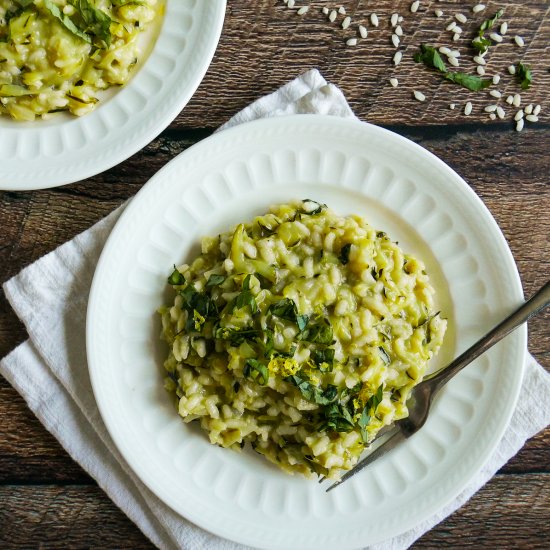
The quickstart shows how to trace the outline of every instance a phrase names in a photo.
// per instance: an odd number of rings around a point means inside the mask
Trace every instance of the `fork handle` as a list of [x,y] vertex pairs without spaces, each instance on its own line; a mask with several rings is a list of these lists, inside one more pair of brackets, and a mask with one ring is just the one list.
[[433,376],[430,380],[436,387],[436,392],[454,376],[465,367],[511,332],[550,304],[550,280],[544,286],[533,295],[530,299],[458,357],[447,367],[442,371]]

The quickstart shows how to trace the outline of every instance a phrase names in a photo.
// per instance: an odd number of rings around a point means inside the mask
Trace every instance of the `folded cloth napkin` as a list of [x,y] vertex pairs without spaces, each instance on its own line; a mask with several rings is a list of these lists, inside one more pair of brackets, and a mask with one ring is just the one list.
[[[204,549],[235,550],[244,547],[208,533],[175,513],[145,487],[120,456],[102,421],[94,399],[87,369],[85,342],[85,322],[87,302],[94,269],[106,239],[123,210],[124,205],[91,228],[34,263],[4,284],[4,291],[14,310],[26,326],[30,338],[0,362],[0,372],[24,398],[32,411],[68,452],[157,547],[164,549],[184,548],[188,550]],[[376,549],[392,549],[405,548],[467,501],[507,461],[521,448],[525,441],[550,423],[550,376],[529,356],[520,399],[508,430],[492,456],[483,469],[454,501],[427,521],[393,539],[372,547]],[[325,81],[317,70],[307,72],[274,93],[260,99],[235,116],[220,129],[258,118],[299,113],[321,113],[334,116],[355,117],[342,94],[336,87]]]

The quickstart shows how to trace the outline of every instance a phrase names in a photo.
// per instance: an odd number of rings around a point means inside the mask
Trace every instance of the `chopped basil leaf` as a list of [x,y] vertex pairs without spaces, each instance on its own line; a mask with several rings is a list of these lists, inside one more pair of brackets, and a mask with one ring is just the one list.
[[471,75],[466,73],[458,72],[448,72],[444,74],[446,79],[462,86],[472,91],[479,91],[484,89],[490,86],[492,82],[490,79],[483,79],[476,75]]
[[312,323],[310,322],[307,326],[297,337],[298,340],[307,341],[307,342],[328,345],[332,344],[333,340],[333,330],[329,320],[323,317],[319,322]]
[[351,247],[351,243],[350,243],[343,245],[340,251],[339,260],[340,258],[341,263],[345,265],[349,262],[349,258]]
[[368,400],[363,410],[360,418],[358,422],[358,425],[360,428],[361,435],[364,443],[368,443],[368,434],[366,428],[370,422],[372,415],[374,415],[378,406],[383,398],[383,383],[378,388],[375,394],[372,395]]
[[225,281],[226,277],[222,275],[218,274],[211,274],[206,284],[206,287],[217,286],[221,284]]
[[51,0],[44,0],[44,7],[68,30],[76,36],[87,42],[91,44],[93,39],[90,36],[80,29],[77,26],[68,16],[63,13],[57,5]]
[[322,372],[331,372],[333,367],[335,351],[333,348],[326,348],[322,349],[316,349],[312,350],[311,355],[312,360],[317,364]]
[[516,77],[518,80],[522,89],[528,89],[532,81],[532,76],[531,67],[520,62],[516,67]]
[[97,8],[88,0],[69,0],[80,16],[82,23],[80,30],[93,37],[98,38],[101,44],[97,44],[97,40],[94,40],[94,45],[101,47],[109,47],[111,43],[111,39],[110,26],[112,21],[108,14]]
[[320,387],[315,386],[306,380],[297,375],[292,375],[284,379],[294,384],[300,391],[303,397],[308,401],[322,405],[326,405],[334,401],[337,396],[337,390],[336,386],[329,384],[325,390]]
[[444,62],[436,48],[429,46],[423,43],[420,47],[420,52],[417,52],[413,57],[416,63],[420,63],[420,62],[431,68],[434,68],[442,72],[446,72],[447,70]]
[[269,377],[269,371],[266,366],[261,363],[255,359],[247,359],[243,371],[244,376],[253,380],[257,382],[261,385],[266,385],[268,381]]
[[262,331],[258,329],[254,329],[253,327],[246,327],[238,329],[227,327],[218,327],[214,332],[215,338],[229,341],[232,346],[236,347],[242,344],[246,340],[251,341],[255,341],[262,335]]
[[296,323],[301,333],[302,332],[303,332],[309,321],[309,315],[297,315],[296,318]]
[[284,319],[295,322],[297,315],[297,308],[295,302],[289,298],[285,298],[281,300],[270,305],[269,310],[272,314]]
[[182,273],[177,270],[176,266],[174,266],[174,270],[170,276],[168,278],[168,284],[173,285],[181,285],[185,283],[186,282],[185,278]]
[[492,44],[492,40],[484,36],[486,30],[490,30],[495,24],[499,18],[503,15],[504,11],[503,9],[499,9],[493,17],[486,20],[482,23],[478,31],[478,35],[472,41],[472,46],[481,54],[486,53]]
[[481,37],[484,32],[484,31],[489,30],[494,26],[497,21],[504,13],[504,9],[499,9],[493,17],[488,19],[484,21],[480,27],[479,32]]
[[340,403],[332,403],[324,408],[323,413],[324,418],[318,429],[323,431],[330,430],[340,432],[348,432],[354,429],[354,424],[350,413],[346,407]]
[[247,306],[250,306],[251,312],[253,314],[257,313],[259,310],[257,303],[254,296],[250,290],[250,280],[251,276],[249,273],[245,278],[242,285],[242,291],[232,302],[230,306],[230,310],[241,309]]
[[434,47],[422,43],[421,51],[414,55],[414,61],[423,63],[427,66],[435,69],[439,71],[445,79],[460,85],[472,91],[478,91],[486,88],[491,85],[491,79],[482,79],[478,76],[459,72],[448,72],[445,64],[440,54]]

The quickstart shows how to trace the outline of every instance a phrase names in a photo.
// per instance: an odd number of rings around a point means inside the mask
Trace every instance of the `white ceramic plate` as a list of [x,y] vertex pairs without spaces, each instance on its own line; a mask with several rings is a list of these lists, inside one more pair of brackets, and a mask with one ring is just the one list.
[[462,350],[523,300],[520,281],[506,242],[487,209],[461,178],[444,163],[414,143],[378,127],[338,118],[307,115],[258,121],[221,132],[190,148],[163,168],[132,200],[109,238],[96,271],[89,302],[87,340],[89,366],[95,395],[105,424],[126,460],[149,488],[176,511],[207,530],[229,539],[261,548],[356,548],[387,539],[420,524],[456,497],[481,468],[505,430],[519,393],[526,347],[526,328],[517,331],[454,379],[443,391],[426,426],[405,444],[330,494],[314,481],[286,475],[255,453],[238,453],[209,445],[207,437],[178,418],[163,388],[161,367],[166,351],[159,339],[160,324],[155,311],[168,297],[166,279],[174,265],[183,261],[204,234],[213,234],[263,211],[271,204],[305,197],[327,203],[339,213],[359,213],[399,242],[403,248],[424,258],[439,294],[441,308],[451,327],[439,363]]
[[48,188],[73,182],[93,176],[125,160],[152,140],[171,122],[187,103],[199,85],[211,61],[221,33],[225,12],[226,0],[166,0],[166,10],[159,29],[153,29],[151,35],[159,33],[152,50],[144,63],[136,72],[129,83],[106,99],[91,113],[81,118],[63,114],[49,121],[39,121],[28,123],[14,121],[4,116],[0,117],[0,190],[26,190]]

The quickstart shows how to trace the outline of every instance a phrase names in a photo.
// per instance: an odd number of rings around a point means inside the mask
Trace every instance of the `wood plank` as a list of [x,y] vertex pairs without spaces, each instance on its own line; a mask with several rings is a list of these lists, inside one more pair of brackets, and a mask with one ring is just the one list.
[[[496,102],[486,91],[473,92],[445,81],[433,72],[415,63],[412,58],[422,42],[461,50],[461,71],[472,72],[476,69],[472,59],[474,52],[469,45],[482,21],[496,12],[497,6],[505,9],[503,20],[508,21],[510,30],[501,44],[492,47],[488,55],[487,75],[502,74],[501,82],[495,88],[506,94],[521,92],[525,103],[535,102],[543,105],[543,117],[547,122],[550,105],[550,73],[546,70],[550,55],[548,44],[550,25],[547,2],[543,0],[529,1],[503,0],[489,6],[485,12],[475,15],[463,5],[447,1],[438,6],[431,2],[422,2],[416,15],[409,11],[410,2],[397,3],[391,0],[378,0],[375,5],[364,0],[340,2],[352,18],[352,25],[345,31],[341,28],[342,16],[332,25],[320,11],[326,3],[320,0],[308,2],[311,6],[307,14],[301,17],[285,7],[282,1],[258,0],[254,2],[229,2],[222,36],[213,61],[197,93],[171,127],[216,127],[257,98],[276,89],[294,77],[311,68],[318,68],[326,79],[341,88],[358,116],[377,124],[401,123],[414,126],[421,124],[459,124],[465,122],[480,121],[488,125],[495,125],[483,111],[483,107]],[[391,63],[395,50],[391,42],[390,15],[398,9],[404,17],[402,43],[403,61],[397,68]],[[533,86],[523,93],[507,70],[508,65],[520,61],[532,65],[534,72]],[[444,29],[459,10],[467,14],[468,22],[460,25],[464,31],[459,42],[452,42],[452,34]],[[346,47],[346,40],[355,35],[358,23],[367,24],[370,36],[354,47]],[[412,99],[412,89],[422,90],[428,99],[423,104]],[[466,118],[461,110],[468,99],[474,106],[473,115]],[[375,29],[368,19],[374,10],[379,15],[380,25]],[[519,49],[513,41],[514,34],[522,35],[527,45]],[[506,126],[512,128],[513,110],[504,104],[507,109]],[[436,6],[444,10],[445,16],[439,19],[432,14]],[[400,85],[394,89],[389,82],[390,77],[397,77]],[[453,112],[448,108],[451,101],[459,106]]]
[[[40,547],[46,548],[59,547],[117,547],[148,549],[153,547],[130,520],[95,486],[56,486],[47,485],[34,487],[0,486],[0,543],[3,548]],[[496,477],[483,488],[462,508],[426,534],[411,547],[417,549],[482,547],[499,548],[520,547],[545,548],[550,535],[550,524],[540,520],[550,514],[550,476],[546,474],[534,474],[527,476],[517,475]]]

